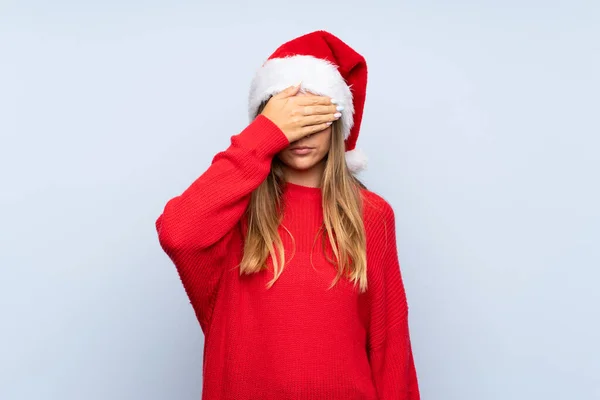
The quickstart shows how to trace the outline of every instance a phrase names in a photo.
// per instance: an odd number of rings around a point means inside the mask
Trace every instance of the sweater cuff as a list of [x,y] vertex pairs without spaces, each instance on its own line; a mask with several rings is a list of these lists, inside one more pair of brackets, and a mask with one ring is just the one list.
[[280,128],[269,119],[263,115],[259,114],[241,133],[237,135],[237,144],[247,149],[251,149],[259,158],[271,158],[287,147],[290,143],[288,139]]

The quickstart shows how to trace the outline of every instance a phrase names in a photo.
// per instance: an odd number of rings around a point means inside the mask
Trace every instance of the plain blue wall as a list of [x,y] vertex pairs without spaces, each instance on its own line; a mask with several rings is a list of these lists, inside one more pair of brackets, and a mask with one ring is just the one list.
[[411,308],[410,321],[423,399],[458,400],[600,399],[600,187],[599,134],[600,8],[595,1],[441,1],[249,2],[113,1],[0,2],[0,177],[2,181],[0,247],[0,399],[7,400],[59,399],[63,400],[200,399],[203,338],[173,266],[158,246],[153,224],[166,201],[185,189],[246,124],[246,95],[254,71],[283,40],[323,27],[342,37],[367,57],[371,75],[360,146],[370,155],[370,169],[361,176],[370,188],[387,198],[396,209],[400,257]]

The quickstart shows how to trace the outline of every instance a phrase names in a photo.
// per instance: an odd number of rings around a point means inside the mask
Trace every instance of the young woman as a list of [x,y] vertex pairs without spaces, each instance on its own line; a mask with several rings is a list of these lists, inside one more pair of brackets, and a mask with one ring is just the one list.
[[167,203],[156,224],[161,245],[176,266],[205,336],[203,372],[203,399],[224,399],[417,400],[419,394],[409,335],[406,298],[398,262],[393,208],[383,199],[365,188],[353,175],[365,165],[355,147],[365,100],[367,73],[365,59],[338,38],[320,30],[283,44],[256,73],[250,93],[250,125],[232,138],[230,147],[215,156],[210,167],[184,192]]

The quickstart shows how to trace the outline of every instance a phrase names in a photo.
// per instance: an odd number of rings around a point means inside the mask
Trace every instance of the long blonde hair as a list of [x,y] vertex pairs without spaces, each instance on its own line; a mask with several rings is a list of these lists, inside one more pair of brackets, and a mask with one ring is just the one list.
[[[323,224],[315,239],[322,238],[323,250],[326,255],[325,247],[328,240],[334,259],[327,257],[329,262],[336,266],[337,275],[332,283],[332,287],[344,276],[360,288],[360,293],[367,290],[366,236],[362,216],[362,199],[360,191],[364,186],[348,169],[345,160],[345,145],[338,121],[332,124],[331,146],[325,162],[325,168],[321,184],[323,213]],[[266,284],[269,289],[281,275],[285,262],[284,246],[278,232],[283,217],[281,208],[282,190],[284,183],[282,162],[274,156],[269,175],[261,185],[252,193],[250,202],[246,211],[247,231],[240,268],[240,274],[251,274],[267,269],[266,262],[270,255],[273,266],[274,278]],[[265,103],[258,110],[259,114]]]

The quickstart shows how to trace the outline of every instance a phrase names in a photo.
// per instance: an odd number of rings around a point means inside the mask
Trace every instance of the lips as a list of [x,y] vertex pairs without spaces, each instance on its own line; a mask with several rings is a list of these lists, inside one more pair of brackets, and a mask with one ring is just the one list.
[[293,147],[289,150],[302,150],[313,149],[312,147],[304,146],[296,146],[298,147]]
[[305,146],[297,146],[299,147],[294,147],[290,149],[291,153],[297,155],[304,155],[308,154],[314,150],[314,148]]

